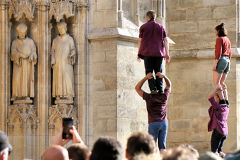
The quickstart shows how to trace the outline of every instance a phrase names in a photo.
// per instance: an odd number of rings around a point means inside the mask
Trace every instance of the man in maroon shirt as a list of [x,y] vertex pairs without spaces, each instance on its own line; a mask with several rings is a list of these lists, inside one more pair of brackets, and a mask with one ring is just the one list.
[[144,91],[141,89],[146,80],[148,80],[152,78],[152,73],[148,73],[146,77],[145,77],[140,81],[138,83],[135,88],[137,93],[146,101],[147,110],[148,114],[148,124],[149,122],[148,131],[153,137],[156,142],[158,138],[158,146],[161,151],[166,149],[166,141],[168,125],[166,109],[167,105],[168,98],[171,90],[171,82],[168,78],[168,77],[159,72],[155,75],[157,76],[164,79],[166,83],[166,86],[164,92],[160,91],[159,90],[157,94],[149,94]]
[[[166,58],[167,62],[170,62],[169,49],[167,37],[167,34],[163,26],[155,21],[155,12],[151,10],[146,13],[146,17],[147,23],[143,24],[140,28],[139,33],[139,38],[138,61],[141,61],[141,59],[144,59],[145,70],[146,74],[155,72],[155,74],[158,72],[162,72],[162,62],[163,58]],[[155,82],[154,77],[153,78],[148,80],[149,84],[149,87],[152,93],[156,94],[158,90],[162,91],[163,89],[163,83],[161,78],[157,77]]]

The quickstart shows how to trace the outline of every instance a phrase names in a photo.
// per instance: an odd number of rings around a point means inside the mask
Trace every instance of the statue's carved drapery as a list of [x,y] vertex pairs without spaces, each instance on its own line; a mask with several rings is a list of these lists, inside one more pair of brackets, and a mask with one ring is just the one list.
[[37,62],[36,46],[35,45],[33,40],[27,37],[26,36],[27,30],[27,26],[22,23],[18,25],[17,30],[18,34],[18,38],[16,39],[12,42],[11,51],[11,60],[13,61],[12,92],[12,100],[23,99],[34,97],[34,66]]
[[58,36],[53,40],[51,52],[51,64],[53,69],[53,73],[52,96],[57,98],[56,99],[55,103],[61,99],[67,99],[71,105],[72,102],[73,103],[72,99],[74,96],[74,77],[73,66],[75,63],[75,57],[76,51],[73,39],[70,35],[66,33],[67,29],[67,24],[64,22],[62,22],[57,25],[60,35]]

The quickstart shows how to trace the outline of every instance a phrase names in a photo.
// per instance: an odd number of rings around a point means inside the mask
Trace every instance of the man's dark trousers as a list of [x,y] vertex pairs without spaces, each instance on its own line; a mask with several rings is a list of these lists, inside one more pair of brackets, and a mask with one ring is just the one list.
[[[151,72],[151,73],[155,72],[156,75],[157,72],[161,72],[162,74],[162,63],[163,57],[144,57],[144,61],[145,67],[146,75]],[[154,76],[152,79],[148,80],[150,90],[152,91],[154,90],[158,90],[162,92],[163,90],[163,81],[161,77],[160,79],[157,75],[156,77],[156,82],[154,78]]]

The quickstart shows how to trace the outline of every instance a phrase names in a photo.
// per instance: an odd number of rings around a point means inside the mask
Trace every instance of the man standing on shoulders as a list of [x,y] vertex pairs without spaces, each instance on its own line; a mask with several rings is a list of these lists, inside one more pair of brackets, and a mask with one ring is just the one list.
[[[146,13],[146,17],[147,23],[143,24],[140,28],[139,32],[138,59],[139,63],[140,62],[142,58],[144,60],[145,70],[146,74],[155,72],[155,74],[158,72],[162,72],[162,61],[165,57],[167,62],[170,62],[169,49],[168,41],[167,38],[167,34],[163,26],[155,21],[155,19],[156,15],[154,11],[151,10]],[[156,94],[157,90],[162,91],[163,91],[163,82],[161,78],[156,77],[156,81],[155,82],[154,77],[152,77],[152,78],[148,80],[149,86],[150,89],[152,94]]]
[[166,148],[166,141],[168,125],[166,109],[167,109],[167,103],[169,95],[171,91],[171,82],[168,77],[163,74],[159,72],[156,75],[157,78],[161,78],[165,80],[166,84],[166,86],[164,90],[164,92],[160,91],[157,92],[157,94],[149,94],[142,90],[142,87],[146,80],[148,80],[152,78],[152,73],[148,73],[146,77],[145,77],[140,81],[137,84],[135,88],[137,93],[146,101],[147,110],[148,114],[148,123],[149,123],[148,127],[148,131],[154,138],[155,142],[156,142],[158,138],[158,146],[160,151],[164,151]]

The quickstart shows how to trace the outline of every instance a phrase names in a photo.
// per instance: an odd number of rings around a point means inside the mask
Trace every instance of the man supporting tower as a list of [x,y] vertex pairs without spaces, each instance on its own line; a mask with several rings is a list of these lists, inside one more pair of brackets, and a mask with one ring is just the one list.
[[163,74],[159,72],[155,75],[157,78],[161,78],[164,79],[166,83],[166,88],[165,86],[164,92],[160,91],[159,91],[155,94],[149,94],[142,90],[142,87],[146,80],[152,79],[153,78],[152,73],[148,73],[147,76],[138,82],[135,88],[137,93],[146,101],[146,103],[148,114],[148,123],[149,123],[148,127],[148,131],[153,137],[156,142],[158,138],[158,146],[160,151],[164,151],[166,148],[166,141],[168,125],[167,116],[167,111],[166,113],[167,108],[167,104],[169,95],[171,91],[171,82],[168,77]]

